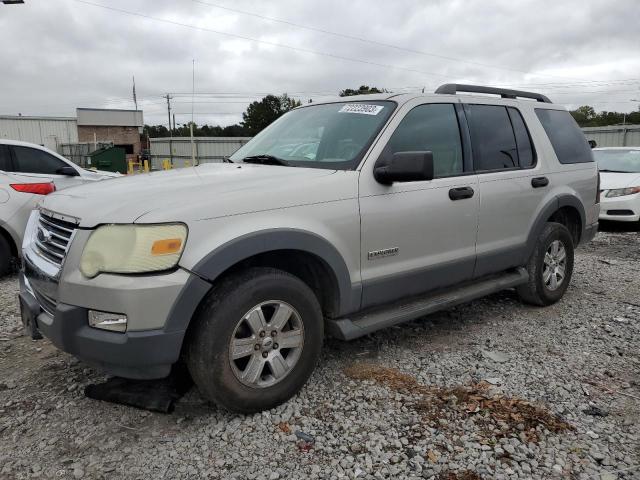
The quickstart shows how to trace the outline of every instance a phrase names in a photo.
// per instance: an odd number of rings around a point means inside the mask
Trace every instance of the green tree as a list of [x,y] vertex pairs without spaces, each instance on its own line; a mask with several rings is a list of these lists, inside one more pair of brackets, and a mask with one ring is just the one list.
[[347,89],[340,91],[339,95],[340,97],[371,94],[381,93],[385,93],[385,91],[377,88],[378,87],[370,87],[366,85],[362,85],[357,89]]
[[597,113],[592,106],[582,106],[577,109],[570,112],[580,127],[590,127],[601,126],[618,125],[623,123],[630,124],[640,124],[640,108],[636,111],[629,113],[602,111]]
[[268,95],[259,101],[252,102],[243,114],[243,121],[241,124],[247,135],[252,136],[258,133],[286,112],[296,107],[301,105],[301,101],[288,97],[287,93],[280,96]]

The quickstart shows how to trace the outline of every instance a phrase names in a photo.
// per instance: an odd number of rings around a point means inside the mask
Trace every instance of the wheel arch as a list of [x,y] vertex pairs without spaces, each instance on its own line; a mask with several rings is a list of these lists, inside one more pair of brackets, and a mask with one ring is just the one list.
[[352,284],[346,263],[336,248],[325,239],[311,232],[289,229],[275,229],[248,234],[233,240],[215,249],[198,262],[190,271],[194,273],[183,289],[170,314],[165,327],[166,331],[186,330],[199,305],[211,288],[224,277],[241,269],[253,266],[267,266],[284,270],[298,277],[308,285],[316,294],[321,304],[325,316],[338,316],[358,309],[361,296],[361,286]]
[[549,222],[556,222],[565,225],[571,233],[574,240],[574,246],[577,246],[583,237],[586,224],[586,217],[584,207],[580,199],[573,195],[568,194],[564,194],[556,197],[543,207],[536,218],[527,240],[525,263],[533,252],[536,242],[544,228],[545,224]]

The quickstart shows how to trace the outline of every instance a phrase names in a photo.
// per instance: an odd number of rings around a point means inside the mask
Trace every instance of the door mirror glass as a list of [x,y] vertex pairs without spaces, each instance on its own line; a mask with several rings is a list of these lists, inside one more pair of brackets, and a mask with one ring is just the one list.
[[434,175],[433,155],[431,151],[407,151],[407,152],[395,152],[390,159],[380,159],[374,167],[374,178],[380,183],[389,185],[395,182],[407,182],[433,180]]
[[79,175],[78,171],[74,168],[70,166],[63,166],[56,170],[56,174],[60,175],[69,176],[79,176]]

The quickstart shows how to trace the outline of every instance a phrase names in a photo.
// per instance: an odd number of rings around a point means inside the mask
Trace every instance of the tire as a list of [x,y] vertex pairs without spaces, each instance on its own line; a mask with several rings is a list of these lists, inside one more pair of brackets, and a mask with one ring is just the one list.
[[[574,263],[574,250],[573,239],[567,228],[560,223],[548,222],[544,228],[537,242],[533,253],[526,267],[529,274],[529,279],[527,283],[518,287],[517,292],[522,301],[533,305],[544,306],[550,305],[561,299],[565,293],[571,280]],[[565,250],[564,263],[556,261],[562,257],[560,249],[554,259],[553,247],[559,245]],[[564,275],[560,281],[558,273],[545,274],[545,271],[553,272],[556,265],[559,272],[562,265],[564,265]],[[548,251],[551,254],[549,270],[545,264],[545,258]],[[554,288],[553,276],[557,280]]]
[[5,238],[0,234],[0,278],[10,273],[13,259],[12,251],[9,244]]
[[[195,317],[188,335],[186,349],[186,360],[191,376],[203,396],[229,411],[241,413],[252,413],[273,408],[287,401],[301,389],[312,373],[320,355],[324,334],[323,316],[318,300],[310,288],[297,277],[276,269],[258,267],[248,269],[227,278],[208,295]],[[235,351],[244,356],[235,359],[231,358],[232,340],[236,346]],[[279,311],[281,319],[289,318],[280,331],[274,330],[283,322],[276,317]],[[279,341],[292,347],[288,348],[278,345]]]

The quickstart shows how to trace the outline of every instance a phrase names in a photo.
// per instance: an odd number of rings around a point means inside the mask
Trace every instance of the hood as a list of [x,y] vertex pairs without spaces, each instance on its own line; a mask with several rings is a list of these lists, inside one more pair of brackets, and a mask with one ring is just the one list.
[[626,173],[604,172],[600,172],[601,180],[601,190],[606,190],[640,186],[640,173]]
[[[57,192],[46,197],[42,206],[51,211],[79,218],[81,227],[91,228],[104,223],[146,223],[180,221],[184,222],[327,201],[342,198],[351,198],[357,196],[357,172],[338,172],[332,170],[262,165],[232,164],[224,163],[135,175],[86,184]],[[344,180],[336,182],[334,177],[339,177]]]
[[122,173],[98,170],[88,170],[84,169],[82,173],[84,179],[92,181],[105,180],[103,179],[122,177]]

